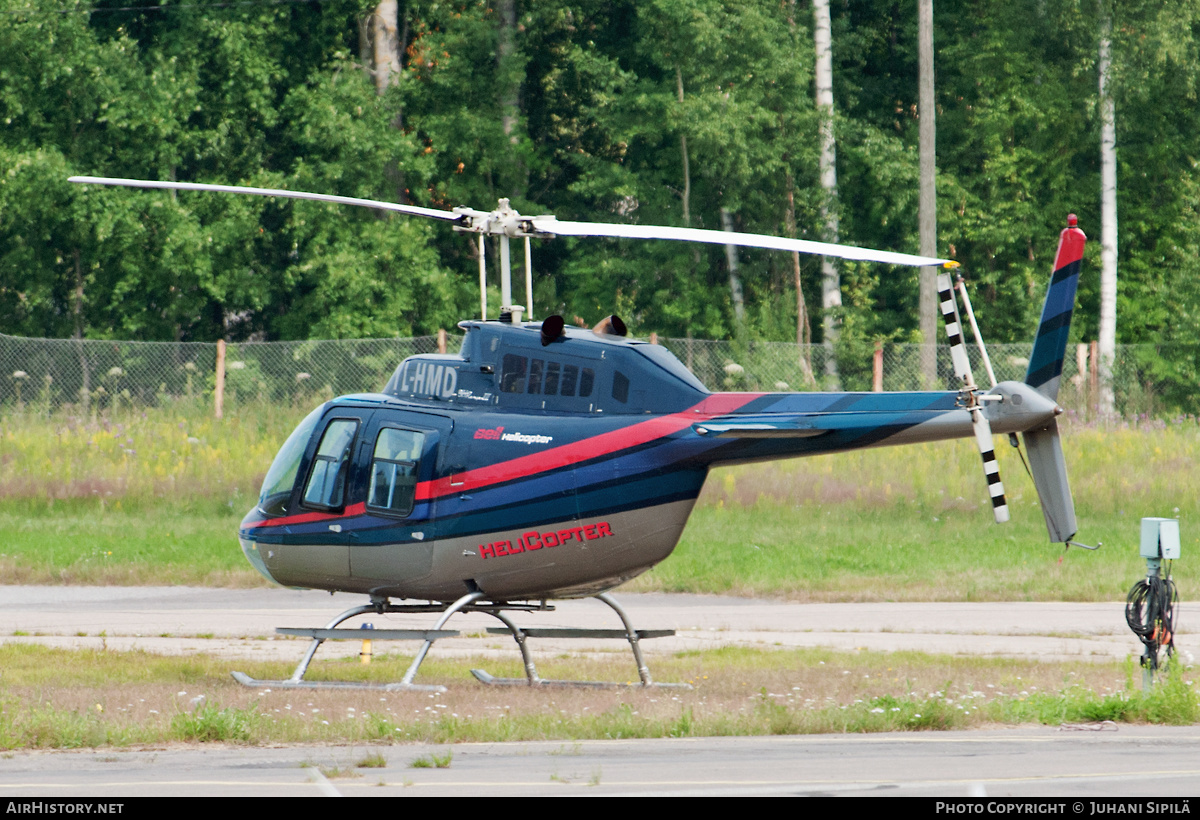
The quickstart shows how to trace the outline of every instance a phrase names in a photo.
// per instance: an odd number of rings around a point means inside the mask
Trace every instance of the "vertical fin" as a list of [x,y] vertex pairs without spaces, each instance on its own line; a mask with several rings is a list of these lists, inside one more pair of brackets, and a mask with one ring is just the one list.
[[1068,339],[1086,236],[1077,226],[1077,216],[1071,213],[1068,217],[1068,227],[1061,232],[1059,245],[1054,262],[1054,270],[1045,300],[1038,329],[1024,382],[1052,400],[1057,398]]
[[1072,496],[1068,481],[1060,438],[1056,421],[1052,421],[1041,429],[1022,433],[1023,442],[1029,459],[1029,466],[1039,498],[1051,542],[1065,542],[1073,538],[1078,530]]
[[[1047,294],[1025,381],[1028,385],[1052,400],[1057,399],[1086,236],[1078,229],[1076,215],[1069,214],[1067,228],[1062,231],[1054,265],[1054,271]],[[1068,481],[1057,422],[1053,420],[1038,429],[1023,432],[1022,437],[1029,460],[1029,467],[1039,497],[1051,542],[1066,542],[1076,534],[1077,524],[1072,497]]]

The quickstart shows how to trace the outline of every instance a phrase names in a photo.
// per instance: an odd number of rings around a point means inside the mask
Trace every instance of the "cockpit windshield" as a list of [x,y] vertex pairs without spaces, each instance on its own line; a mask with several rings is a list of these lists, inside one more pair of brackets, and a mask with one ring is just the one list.
[[274,460],[264,480],[260,494],[258,506],[262,512],[269,516],[282,516],[288,513],[288,504],[301,461],[312,433],[324,409],[323,404],[307,416],[288,438]]

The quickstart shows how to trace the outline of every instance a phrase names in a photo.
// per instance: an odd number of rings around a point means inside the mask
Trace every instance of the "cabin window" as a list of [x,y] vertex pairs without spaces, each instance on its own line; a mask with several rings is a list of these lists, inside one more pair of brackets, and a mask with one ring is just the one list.
[[579,367],[572,365],[564,365],[563,374],[561,385],[561,395],[566,396],[575,396],[578,379]]
[[508,393],[526,393],[530,395],[538,395],[572,397],[590,397],[593,391],[596,376],[592,369],[551,360],[531,359],[507,353],[503,358],[503,365],[500,391]]
[[559,391],[559,385],[561,366],[558,362],[551,361],[547,363],[544,391],[544,395],[557,395]]
[[524,393],[526,388],[527,366],[528,360],[524,357],[506,353],[503,358],[502,366],[501,391],[508,393]]
[[368,507],[399,515],[407,515],[413,510],[418,473],[418,463],[425,444],[425,434],[412,431],[384,427],[380,432],[376,442],[370,469],[370,483],[367,502]]
[[537,359],[533,359],[530,364],[530,368],[528,384],[528,393],[533,394],[538,394],[542,392],[542,387],[544,364],[543,360]]
[[343,506],[347,479],[349,471],[351,447],[358,427],[358,420],[337,419],[329,423],[322,438],[313,462],[303,498],[305,504],[330,509]]
[[630,383],[628,378],[622,373],[618,371],[614,373],[612,393],[613,398],[622,403],[627,403]]

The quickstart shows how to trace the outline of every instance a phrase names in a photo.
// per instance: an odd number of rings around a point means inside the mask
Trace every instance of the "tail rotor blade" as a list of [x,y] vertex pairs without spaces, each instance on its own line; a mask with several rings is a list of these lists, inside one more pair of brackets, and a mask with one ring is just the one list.
[[995,519],[998,524],[1009,521],[1009,513],[996,459],[991,429],[978,400],[976,387],[962,335],[962,330],[950,275],[944,268],[938,275],[939,301],[948,337],[953,365],[960,388],[966,394],[967,408],[971,415],[976,441],[982,459]]
[[979,407],[971,411],[975,435],[982,459],[990,497],[996,522],[1001,523],[1009,522],[1009,512],[994,450],[992,433],[988,422]]

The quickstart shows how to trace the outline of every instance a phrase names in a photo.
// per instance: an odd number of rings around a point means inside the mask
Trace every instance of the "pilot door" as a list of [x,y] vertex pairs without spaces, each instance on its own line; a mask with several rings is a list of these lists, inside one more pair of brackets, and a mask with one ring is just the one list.
[[328,412],[315,427],[300,465],[288,508],[294,511],[284,537],[265,550],[264,560],[273,577],[285,585],[325,588],[341,587],[350,574],[347,524],[356,511],[353,499],[356,449],[371,420],[371,410],[336,407]]

